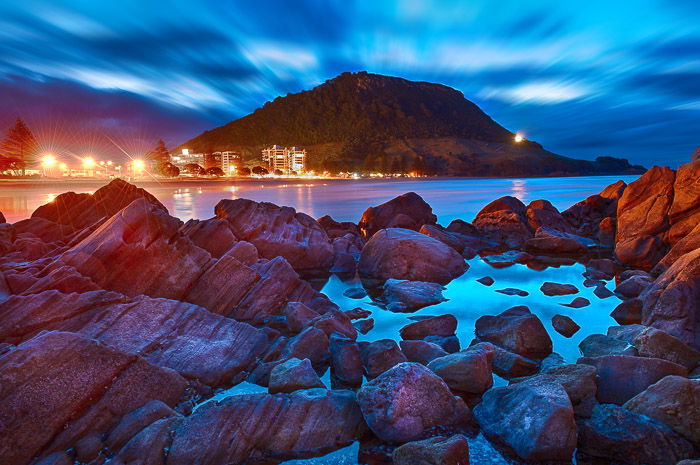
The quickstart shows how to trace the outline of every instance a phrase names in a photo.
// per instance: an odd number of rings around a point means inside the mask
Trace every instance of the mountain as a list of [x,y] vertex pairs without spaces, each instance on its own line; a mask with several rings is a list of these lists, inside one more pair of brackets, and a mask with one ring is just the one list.
[[414,82],[394,77],[359,72],[342,74],[310,90],[277,98],[246,116],[222,126],[205,132],[182,145],[192,151],[240,150],[251,161],[257,159],[262,148],[269,145],[298,146],[307,149],[310,168],[337,171],[417,171],[428,174],[472,176],[523,176],[642,173],[644,168],[630,165],[626,160],[604,157],[592,162],[564,157],[547,151],[534,141],[514,142],[514,134],[494,121],[476,105],[465,98],[461,92],[443,85],[424,82]]

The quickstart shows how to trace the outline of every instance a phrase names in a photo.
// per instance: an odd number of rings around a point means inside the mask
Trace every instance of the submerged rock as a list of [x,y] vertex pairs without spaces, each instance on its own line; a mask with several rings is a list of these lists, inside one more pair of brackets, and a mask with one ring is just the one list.
[[583,297],[576,297],[569,303],[564,303],[559,305],[565,306],[571,308],[576,308],[576,309],[585,307],[590,305],[590,301],[587,299]]
[[502,289],[497,289],[495,292],[511,296],[515,296],[524,297],[529,295],[530,294],[526,291],[516,288],[506,288]]
[[552,317],[552,325],[555,330],[559,333],[568,338],[572,337],[580,328],[580,327],[574,320],[567,316],[558,314]]
[[579,292],[578,288],[571,284],[562,284],[551,282],[544,282],[540,288],[543,293],[548,296],[555,296],[575,294]]
[[377,232],[382,229],[391,228],[402,228],[417,231],[425,224],[431,225],[436,223],[437,218],[432,212],[432,208],[417,193],[410,192],[399,196],[383,204],[373,207],[368,208],[363,214],[358,226],[365,238],[370,238]]
[[491,286],[495,281],[494,279],[489,276],[488,276],[477,279],[476,281],[486,286]]
[[387,309],[396,312],[412,312],[422,308],[442,302],[446,300],[442,294],[444,287],[437,283],[417,281],[404,281],[393,279],[388,279],[384,285],[384,297],[387,303]]

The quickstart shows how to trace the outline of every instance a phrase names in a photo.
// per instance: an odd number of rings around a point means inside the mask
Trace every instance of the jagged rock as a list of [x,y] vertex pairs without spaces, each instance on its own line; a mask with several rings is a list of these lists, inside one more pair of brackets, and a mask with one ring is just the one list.
[[666,241],[672,245],[688,235],[700,222],[700,188],[698,185],[697,180],[700,175],[700,163],[696,161],[680,165],[677,170],[673,188],[673,203],[668,213],[668,219],[670,226],[666,236]]
[[343,293],[344,296],[349,298],[356,299],[361,299],[367,296],[367,293],[365,289],[361,287],[353,287],[355,288],[350,288],[345,290]]
[[597,388],[596,383],[596,370],[593,366],[581,364],[566,364],[546,370],[541,373],[531,377],[511,379],[510,383],[531,382],[535,383],[540,382],[552,382],[560,384],[564,389],[569,397],[572,405],[577,405],[586,399],[590,398],[595,396]]
[[360,347],[360,353],[364,372],[368,379],[373,379],[395,366],[407,360],[405,356],[400,349],[396,342],[390,339],[383,339],[369,343]]
[[590,196],[584,200],[575,204],[568,209],[562,212],[562,216],[567,220],[574,230],[573,232],[579,235],[590,238],[599,238],[601,231],[601,223],[609,218],[608,222],[616,222],[618,201],[627,186],[622,180],[617,182],[605,188],[601,193]]
[[196,378],[205,384],[213,386],[231,383],[252,367],[267,349],[268,339],[265,333],[246,324],[214,314],[194,305],[165,299],[155,299],[144,296],[129,298],[112,292],[98,291],[81,294],[62,294],[56,291],[46,291],[40,294],[24,296],[13,296],[3,303],[0,313],[0,340],[16,343],[23,341],[42,330],[57,330],[77,332],[88,338],[97,339],[126,353],[138,354],[155,365],[170,368],[189,378]]
[[296,358],[292,358],[282,363],[277,365],[271,370],[268,389],[270,394],[283,393],[289,393],[298,390],[316,388],[325,388],[322,382],[313,368],[310,361],[307,359],[300,360]]
[[482,343],[473,346],[463,351],[433,359],[427,366],[431,370],[443,379],[452,390],[475,395],[481,395],[493,386],[493,379],[491,365],[494,353],[494,347],[488,343]]
[[642,323],[662,330],[678,338],[695,349],[700,349],[700,283],[698,279],[700,275],[700,248],[681,257],[652,284],[643,295]]
[[284,257],[295,270],[311,270],[328,269],[332,263],[334,252],[327,234],[313,218],[290,207],[282,207],[266,202],[257,202],[246,199],[223,199],[215,207],[216,218],[227,220],[236,238],[250,242],[256,246],[261,257],[272,259],[278,256]]
[[359,307],[350,310],[346,310],[344,313],[352,320],[361,319],[369,317],[372,313],[370,310],[363,309]]
[[573,232],[573,229],[556,208],[547,200],[540,199],[532,201],[527,207],[526,214],[529,226],[534,231],[541,227],[547,227],[557,231],[566,232]]
[[585,307],[590,305],[590,301],[587,299],[583,297],[575,297],[570,303],[566,303],[560,304],[560,305],[571,308],[576,308],[576,309]]
[[578,288],[571,284],[562,284],[551,282],[544,282],[540,289],[543,293],[548,296],[555,296],[575,294],[579,292]]
[[638,356],[637,350],[627,342],[613,337],[601,334],[591,334],[582,340],[579,344],[579,348],[583,356],[591,358],[609,355],[623,355]]
[[45,243],[64,242],[70,235],[72,230],[70,226],[60,224],[45,218],[37,217],[27,219],[16,222],[12,225],[14,234],[19,237],[30,235],[37,238],[41,241]]
[[414,231],[397,228],[383,229],[373,235],[363,249],[358,269],[361,276],[382,281],[392,278],[402,280],[435,282],[441,284],[446,284],[466,271],[468,266],[464,260],[456,251],[437,240]]
[[373,207],[368,208],[363,214],[358,226],[365,238],[370,238],[377,232],[382,229],[389,228],[403,228],[418,231],[423,224],[435,224],[438,218],[432,213],[432,209],[418,194],[411,192],[399,196],[383,204]]
[[471,417],[469,409],[461,398],[453,396],[445,382],[425,367],[417,363],[406,362],[396,366],[375,379],[363,385],[357,394],[358,403],[369,428],[382,440],[393,442],[403,442],[417,439],[425,432],[436,426],[464,426]]
[[494,201],[485,206],[477,215],[472,223],[481,236],[512,248],[516,248],[521,246],[529,239],[533,236],[533,232],[528,223],[525,205],[515,197],[505,196]]
[[532,255],[525,252],[514,250],[512,250],[499,254],[490,255],[483,257],[483,261],[495,268],[503,268],[511,266],[517,263],[524,264],[533,259]]
[[298,333],[307,327],[311,326],[314,320],[320,316],[317,312],[309,308],[301,302],[288,302],[283,310],[289,330],[294,333]]
[[402,340],[400,343],[400,347],[408,361],[420,363],[423,365],[428,365],[433,360],[437,358],[442,357],[448,354],[442,347],[434,343],[422,340]]
[[442,294],[444,287],[438,283],[415,281],[405,281],[393,279],[388,279],[384,285],[384,298],[387,303],[387,309],[396,312],[413,312],[419,309],[442,302],[446,300]]
[[478,339],[490,342],[498,346],[527,358],[542,359],[552,352],[552,342],[546,330],[537,316],[533,315],[526,306],[517,306],[509,309],[496,316],[485,315],[476,320],[475,327],[475,333]]
[[642,319],[642,311],[643,301],[638,298],[633,298],[622,301],[612,312],[610,316],[614,318],[616,322],[622,325],[637,324],[641,323]]
[[482,430],[487,437],[507,445],[521,458],[527,461],[570,461],[576,446],[576,426],[573,409],[567,393],[559,383],[542,381],[521,383],[492,389],[485,393],[480,404],[475,407],[474,414]]
[[657,275],[662,273],[675,263],[676,260],[682,256],[695,250],[700,248],[700,222],[698,222],[694,229],[693,229],[685,236],[679,239],[653,269],[652,272]]
[[367,334],[370,330],[374,328],[375,321],[372,317],[368,319],[360,320],[352,323],[358,333]]
[[574,320],[567,316],[558,314],[552,317],[552,325],[555,330],[562,335],[568,338],[572,337],[580,328],[580,327]]
[[320,329],[328,336],[335,332],[343,336],[348,337],[354,340],[357,338],[357,332],[353,325],[351,320],[345,313],[335,309],[331,309],[317,319],[313,323],[313,327]]
[[121,420],[108,434],[105,441],[106,445],[113,451],[118,451],[138,433],[149,425],[163,418],[179,417],[181,415],[160,400],[154,400],[143,405],[123,416]]
[[584,237],[569,233],[560,231],[544,226],[537,229],[533,238],[529,239],[525,244],[525,250],[531,253],[554,254],[571,254],[575,255],[585,253],[588,247],[594,245],[594,241]]
[[419,340],[424,339],[429,336],[434,336],[447,337],[455,334],[457,324],[457,320],[452,314],[446,314],[437,316],[420,319],[401,328],[400,333],[402,339],[409,340]]
[[2,212],[0,212],[0,224],[5,223],[7,223],[6,219]]
[[540,367],[538,362],[514,353],[494,345],[494,354],[492,362],[492,366],[493,372],[504,379],[508,379],[532,375],[538,371]]
[[700,445],[700,380],[692,380],[677,376],[667,376],[626,402],[623,407],[633,412],[661,421],[697,446]]
[[392,455],[392,465],[469,465],[469,447],[467,439],[464,435],[458,434],[448,438],[441,436],[434,437],[420,441],[409,442],[395,449]]
[[331,374],[342,383],[349,386],[358,386],[362,383],[363,377],[363,370],[359,345],[355,341],[335,335],[331,335],[329,348],[331,356]]
[[622,355],[608,355],[604,356],[579,359],[577,363],[587,364],[596,367],[598,375],[597,381],[598,387],[596,398],[602,403],[612,403],[620,405],[624,403],[664,377],[670,375],[687,376],[688,372],[685,367],[669,361],[655,358],[638,357]]
[[486,286],[491,286],[495,281],[494,279],[489,276],[488,276],[477,279],[476,281]]
[[700,361],[700,351],[695,350],[690,347],[679,339],[661,330],[651,327],[645,327],[637,335],[633,337],[630,343],[636,348],[640,356],[660,358],[682,365],[691,370],[697,366]]
[[176,405],[185,395],[187,382],[173,370],[154,366],[139,356],[122,353],[114,348],[73,333],[61,332],[47,332],[25,342],[0,358],[0,378],[2,382],[2,395],[0,399],[0,454],[5,465],[26,464],[34,457],[41,457],[70,448],[80,439],[94,433],[104,433],[116,424],[123,415],[152,400],[160,400],[170,406]]
[[342,447],[363,436],[367,430],[352,391],[329,391],[321,389],[312,389],[285,394],[255,394],[231,396],[219,402],[209,402],[198,409],[175,428],[167,459],[169,465],[189,465],[193,463],[204,465],[251,463],[263,459],[280,459],[315,455],[320,452]]
[[336,222],[329,214],[317,219],[319,224],[324,230],[330,239],[342,237],[348,234],[350,234],[355,237],[360,238],[360,242],[356,244],[361,248],[363,242],[361,238],[361,233],[359,228],[355,223],[349,222]]
[[619,283],[614,290],[615,293],[625,299],[635,298],[642,294],[646,288],[650,286],[653,281],[645,276],[637,276],[633,276]]
[[213,218],[208,220],[198,220],[192,219],[188,221],[181,227],[181,231],[189,237],[194,244],[207,251],[215,258],[219,258],[231,248],[237,241],[226,220]]
[[680,460],[693,456],[693,446],[661,422],[629,411],[623,408],[613,405],[598,405],[594,407],[592,417],[579,422],[579,434],[578,449],[585,454],[591,456],[632,465],[674,465]]

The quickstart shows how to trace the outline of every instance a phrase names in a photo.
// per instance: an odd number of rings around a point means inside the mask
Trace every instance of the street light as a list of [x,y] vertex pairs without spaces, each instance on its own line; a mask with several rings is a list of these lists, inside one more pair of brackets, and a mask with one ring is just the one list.
[[132,162],[132,168],[134,175],[135,176],[139,175],[144,169],[145,168],[145,164],[143,160],[139,159],[134,159]]
[[56,157],[51,154],[45,154],[40,159],[43,172],[43,175],[46,176],[46,172],[47,168],[49,168],[53,167],[56,163]]
[[95,160],[91,157],[86,157],[82,159],[82,164],[84,168],[91,168],[95,166]]

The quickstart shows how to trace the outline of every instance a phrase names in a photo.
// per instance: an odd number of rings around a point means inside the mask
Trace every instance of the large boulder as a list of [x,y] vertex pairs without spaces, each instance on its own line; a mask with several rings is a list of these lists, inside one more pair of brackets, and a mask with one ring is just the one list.
[[442,285],[432,282],[412,281],[389,279],[384,283],[384,298],[386,302],[388,310],[396,312],[413,312],[424,307],[440,303],[446,300],[441,292],[445,289]]
[[667,425],[690,441],[694,443],[696,447],[700,447],[700,379],[689,379],[678,376],[667,376],[651,386],[625,403],[623,407],[631,411],[660,421]]
[[533,230],[530,226],[527,216],[527,208],[519,199],[509,196],[504,196],[488,204],[477,214],[472,223],[479,233],[489,239],[506,246],[516,248],[521,246],[529,239],[533,236]]
[[590,239],[570,233],[560,231],[544,226],[537,229],[533,238],[529,239],[525,244],[525,248],[528,252],[536,254],[565,255],[576,255],[585,253],[588,247],[595,245],[594,241]]
[[433,359],[427,366],[431,370],[441,377],[453,391],[476,395],[481,395],[493,386],[493,378],[491,365],[494,353],[493,346],[487,343],[482,343],[471,347],[465,350]]
[[515,306],[495,316],[485,315],[476,320],[475,327],[475,334],[479,340],[490,342],[509,351],[528,358],[542,359],[548,356],[552,351],[552,341],[539,318],[535,315],[525,306]]
[[425,224],[436,224],[437,218],[432,212],[432,208],[418,194],[411,192],[399,196],[383,204],[373,207],[368,208],[363,214],[358,226],[365,238],[370,238],[377,232],[382,229],[389,228],[402,228],[417,231]]
[[595,396],[597,388],[596,383],[596,369],[590,365],[580,364],[566,364],[551,368],[531,377],[516,378],[509,381],[511,384],[524,382],[530,382],[534,383],[543,382],[551,382],[560,384],[564,389],[569,397],[571,403],[575,406],[585,400]]
[[668,219],[670,227],[666,235],[666,241],[672,245],[688,235],[696,226],[700,221],[700,186],[697,181],[700,176],[700,161],[695,161],[679,166],[677,170],[673,188],[674,192],[673,202],[668,212]]
[[548,200],[534,200],[527,206],[526,213],[528,224],[534,232],[541,227],[546,227],[557,231],[573,233],[573,228],[553,205]]
[[155,366],[136,355],[128,354],[94,340],[72,333],[54,331],[42,334],[21,344],[0,357],[0,455],[5,465],[22,465],[35,458],[71,448],[81,439],[91,434],[102,434],[117,424],[120,418],[129,412],[153,400],[159,400],[172,407],[184,399],[188,384],[185,379],[172,370]]
[[422,318],[401,328],[400,334],[403,339],[410,340],[419,340],[431,336],[436,336],[447,337],[455,334],[458,322],[456,318],[450,314],[446,314],[432,317]]
[[427,368],[417,363],[404,362],[389,370],[377,378],[363,385],[357,394],[358,403],[368,426],[380,439],[390,442],[403,442],[416,439],[435,426],[452,427],[464,426],[469,420],[471,416],[469,409],[461,398],[453,396],[446,383]]
[[651,272],[657,275],[661,274],[674,264],[677,259],[688,253],[700,248],[700,222],[698,222],[694,229],[691,230],[686,236],[679,239],[671,248],[668,252],[656,265]]
[[402,280],[423,281],[446,284],[466,271],[468,265],[459,253],[450,247],[435,239],[411,230],[398,228],[382,229],[371,237],[363,249],[358,269],[361,276],[384,282],[391,278]]
[[322,389],[309,389],[286,394],[255,394],[231,396],[219,402],[209,402],[199,408],[175,428],[167,459],[168,465],[189,465],[194,463],[205,465],[254,463],[258,460],[281,459],[310,456],[348,445],[354,440],[362,438],[366,432],[366,427],[352,391],[329,391]]
[[219,258],[231,248],[237,241],[226,220],[213,218],[208,220],[200,220],[192,219],[188,221],[182,226],[181,231],[189,237],[194,244],[207,251],[215,258]]
[[282,207],[266,202],[257,202],[246,199],[223,199],[215,207],[216,218],[227,220],[236,238],[250,242],[256,246],[261,257],[271,259],[281,255],[290,263],[295,270],[327,270],[332,264],[334,253],[333,248],[327,234],[315,219],[305,214],[296,212],[292,207]]
[[391,339],[382,339],[369,343],[363,343],[360,347],[360,353],[364,372],[368,379],[373,379],[390,369],[399,364],[408,360],[395,341]]
[[693,449],[692,445],[661,422],[614,405],[595,405],[590,419],[585,419],[579,422],[579,431],[578,450],[586,455],[606,460],[613,463],[621,463],[633,465],[674,465],[681,460],[693,457]]
[[410,442],[395,449],[392,455],[392,465],[469,465],[469,447],[467,438],[463,435],[459,434],[447,438],[442,436],[438,436],[423,440]]
[[601,232],[613,234],[611,242],[607,242],[602,245],[614,245],[614,234],[617,212],[617,203],[627,185],[621,180],[606,187],[601,193],[590,196],[584,200],[579,202],[562,212],[562,215],[572,227],[575,234],[586,237],[601,240]]
[[571,461],[576,444],[576,426],[572,405],[563,387],[557,383],[544,381],[520,383],[505,387],[494,388],[485,393],[480,404],[474,408],[474,414],[484,434],[491,439],[504,444],[511,448],[521,459],[528,461]]
[[271,370],[269,384],[269,393],[274,394],[282,392],[287,393],[303,389],[320,388],[325,387],[315,371],[308,359],[300,360],[296,358],[292,358],[282,363],[277,365]]

